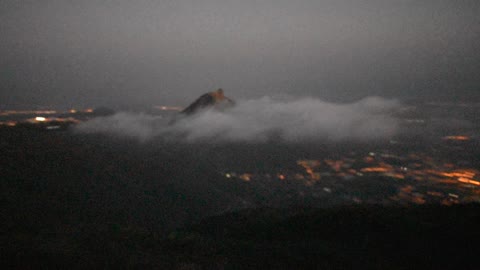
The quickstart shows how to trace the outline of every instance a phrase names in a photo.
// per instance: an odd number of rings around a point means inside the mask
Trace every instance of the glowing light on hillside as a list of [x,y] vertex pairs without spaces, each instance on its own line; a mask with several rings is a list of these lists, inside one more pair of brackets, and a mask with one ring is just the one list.
[[44,117],[39,117],[41,116],[37,117],[36,116],[35,121],[42,122],[46,121],[46,118]]
[[457,181],[464,183],[470,184],[478,186],[480,186],[480,182],[478,181],[473,180],[466,178],[461,177],[457,179],[459,180]]
[[320,174],[315,172],[314,169],[320,166],[321,164],[321,162],[317,160],[300,160],[296,163],[304,168],[305,168],[306,172],[309,176],[311,180],[320,180]]
[[468,178],[473,178],[476,174],[475,172],[465,171],[457,171],[455,172],[448,173],[446,172],[442,173],[443,176],[447,177]]
[[239,178],[247,182],[251,181],[251,179],[253,175],[248,173],[245,173],[241,175],[240,174]]
[[368,168],[365,168],[361,169],[362,172],[367,173],[380,173],[389,172],[390,170],[389,168],[379,167],[372,167]]
[[447,140],[462,141],[466,141],[470,140],[470,137],[466,136],[447,136],[442,139]]

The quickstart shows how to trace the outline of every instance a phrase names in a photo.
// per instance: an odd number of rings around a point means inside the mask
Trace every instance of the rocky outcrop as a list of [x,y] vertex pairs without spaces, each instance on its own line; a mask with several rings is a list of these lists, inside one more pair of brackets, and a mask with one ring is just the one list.
[[223,109],[231,107],[235,104],[233,100],[230,99],[224,95],[224,91],[221,89],[208,93],[204,94],[183,110],[181,113],[188,115],[194,114],[201,110],[211,107],[222,110]]

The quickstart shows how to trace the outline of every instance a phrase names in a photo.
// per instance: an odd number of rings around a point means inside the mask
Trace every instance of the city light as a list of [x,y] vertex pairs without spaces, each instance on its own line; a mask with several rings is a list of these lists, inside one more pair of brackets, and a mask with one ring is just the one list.
[[470,140],[470,137],[466,136],[447,136],[443,138],[444,140],[461,141],[466,141]]

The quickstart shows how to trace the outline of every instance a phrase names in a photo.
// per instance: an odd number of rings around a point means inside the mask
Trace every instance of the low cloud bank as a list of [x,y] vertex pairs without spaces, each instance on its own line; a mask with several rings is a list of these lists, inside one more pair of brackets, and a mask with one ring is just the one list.
[[387,138],[395,134],[400,122],[391,114],[399,108],[399,103],[394,100],[372,97],[350,104],[338,104],[325,102],[318,99],[308,98],[286,101],[278,101],[265,97],[260,99],[240,101],[235,107],[227,111],[207,110],[189,117],[180,116],[174,120],[163,117],[143,114],[119,113],[112,116],[99,118],[82,123],[77,126],[78,132],[93,133],[104,133],[119,136],[133,137],[143,141],[158,137],[163,137],[167,139],[193,142],[205,140],[213,140],[221,142],[244,141],[264,142],[273,139],[280,139],[290,142],[325,140],[337,141],[342,140],[367,140]]

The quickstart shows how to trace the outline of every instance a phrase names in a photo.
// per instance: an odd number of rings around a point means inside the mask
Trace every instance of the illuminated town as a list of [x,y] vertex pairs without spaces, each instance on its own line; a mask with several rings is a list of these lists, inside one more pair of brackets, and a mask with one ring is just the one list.
[[[100,116],[106,116],[114,113],[113,110],[103,108],[97,109],[89,108],[77,109],[73,108],[68,110],[7,110],[0,111],[0,127],[14,127],[18,125],[23,125],[28,124],[46,129],[63,128]],[[152,111],[155,113],[161,113],[176,112],[180,111],[183,107],[173,106],[153,106]]]
[[307,187],[300,191],[305,197],[307,192],[314,196],[341,193],[350,185],[374,179],[397,187],[398,193],[387,197],[377,196],[363,198],[359,196],[351,195],[345,199],[355,203],[391,203],[410,204],[440,203],[446,205],[461,203],[480,202],[480,171],[475,169],[432,158],[422,153],[412,153],[405,156],[400,156],[384,153],[368,153],[362,154],[353,153],[340,159],[304,160],[297,160],[298,170],[282,170],[268,174],[259,174],[240,172],[225,172],[225,177],[229,179],[239,179],[250,183],[255,182],[267,182],[273,180],[283,182],[297,183]]
[[[394,138],[382,146],[363,151],[347,151],[332,157],[328,155],[305,159],[301,159],[274,170],[266,171],[247,171],[240,166],[232,170],[224,168],[217,172],[228,181],[239,181],[251,185],[267,186],[271,184],[293,191],[292,196],[324,199],[330,197],[341,198],[344,203],[420,204],[438,204],[449,205],[461,203],[480,202],[480,172],[477,164],[468,158],[458,157],[475,150],[479,140],[470,131],[469,134],[461,134],[438,135],[435,139],[435,145],[428,150],[419,150],[416,145],[402,141],[404,138]],[[82,109],[56,110],[44,110],[0,111],[0,128],[30,127],[53,131],[58,130],[67,130],[71,126],[96,117],[112,114],[114,112],[104,112],[89,108]],[[152,107],[152,112],[160,115],[181,111],[183,107],[162,105]],[[386,186],[393,187],[394,191],[386,192],[381,190],[377,193],[368,192],[368,197],[358,187],[365,183],[371,187]],[[405,128],[423,126],[427,122],[423,118],[404,117],[403,124]]]

